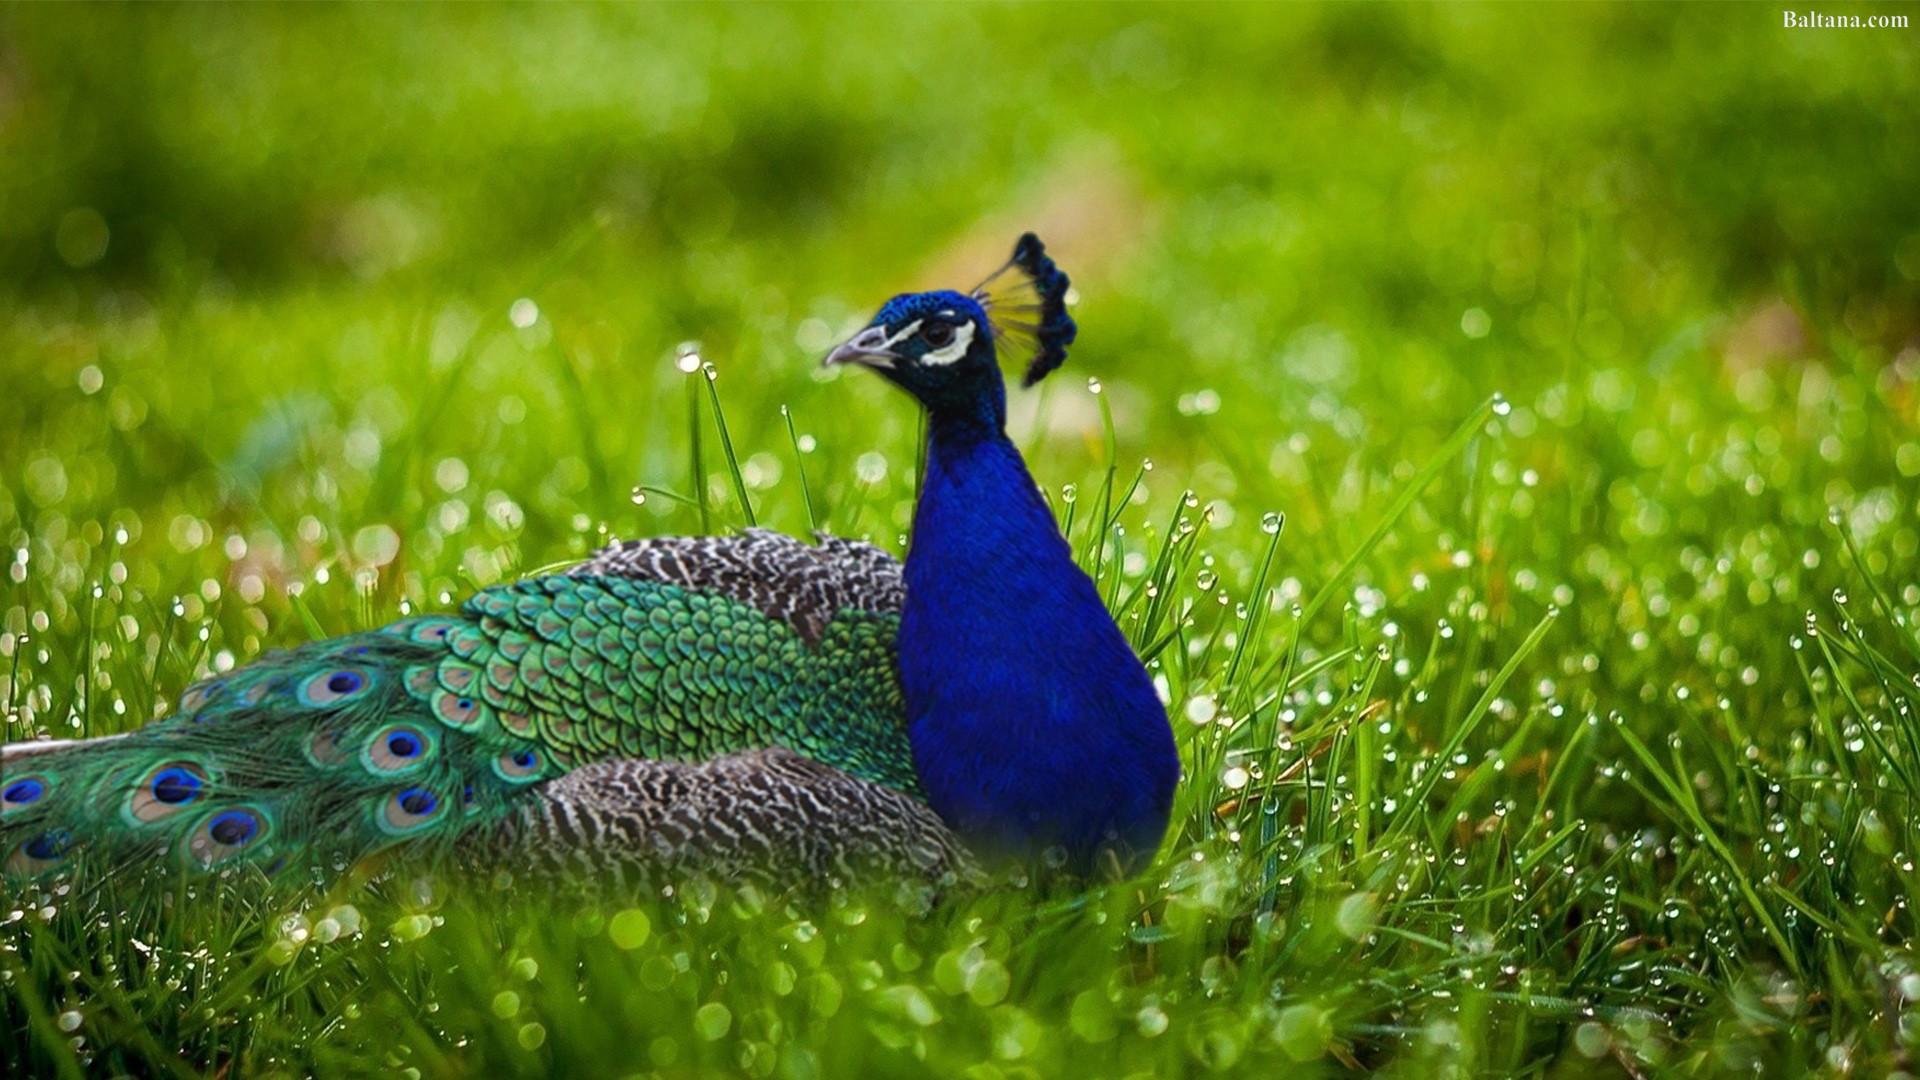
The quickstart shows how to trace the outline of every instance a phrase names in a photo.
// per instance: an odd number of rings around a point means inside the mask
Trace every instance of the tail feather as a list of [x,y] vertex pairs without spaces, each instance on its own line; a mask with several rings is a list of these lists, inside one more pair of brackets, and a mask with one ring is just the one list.
[[748,604],[653,581],[572,575],[530,579],[480,592],[457,616],[414,618],[377,630],[276,652],[187,689],[176,714],[129,734],[79,741],[12,744],[0,755],[0,870],[11,876],[43,874],[83,858],[113,867],[155,861],[197,870],[249,864],[273,872],[298,864],[335,872],[374,852],[405,843],[430,854],[509,821],[526,802],[527,791],[584,763],[622,758],[692,761],[767,746],[786,746],[897,790],[918,792],[900,719],[890,614],[846,611],[809,642],[790,624]]
[[15,875],[43,872],[80,851],[113,864],[150,858],[172,859],[192,868],[209,868],[239,860],[276,870],[294,859],[327,862],[351,859],[394,842],[446,833],[453,823],[497,818],[507,806],[509,792],[538,778],[538,768],[507,775],[479,766],[499,755],[484,740],[452,738],[402,676],[409,666],[434,660],[429,649],[377,632],[270,655],[257,664],[187,691],[182,714],[121,737],[72,743],[29,744],[26,751],[9,750],[0,800],[0,835],[6,839],[5,869]]

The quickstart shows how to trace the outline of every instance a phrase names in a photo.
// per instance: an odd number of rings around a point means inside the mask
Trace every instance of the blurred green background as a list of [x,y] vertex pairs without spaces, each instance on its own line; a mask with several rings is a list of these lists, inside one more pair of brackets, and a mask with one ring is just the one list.
[[[1533,451],[1547,486],[1574,485],[1567,526],[1596,529],[1614,473],[1571,467],[1571,454],[1644,465],[1611,415],[1583,429],[1588,379],[1642,421],[1661,421],[1639,383],[1685,382],[1673,408],[1717,408],[1738,390],[1793,392],[1799,362],[1844,350],[1889,362],[1920,335],[1920,122],[1914,37],[1901,31],[1788,33],[1760,9],[1713,6],[1451,7],[953,7],[7,8],[0,15],[0,272],[8,393],[0,404],[0,530],[23,537],[122,510],[137,518],[135,552],[185,512],[176,550],[258,530],[284,541],[387,523],[404,540],[400,564],[424,572],[485,515],[429,512],[448,495],[512,503],[538,563],[582,514],[626,533],[688,527],[672,504],[631,508],[632,485],[684,480],[685,423],[673,348],[694,340],[720,372],[743,454],[783,447],[782,403],[830,455],[818,471],[827,525],[857,531],[905,524],[837,518],[858,453],[911,454],[914,417],[879,386],[818,386],[813,357],[894,290],[973,282],[1026,227],[1040,230],[1081,284],[1084,343],[1059,384],[1096,374],[1113,386],[1125,451],[1186,469],[1203,495],[1292,514],[1302,543],[1338,551],[1368,465],[1414,462],[1473,405],[1497,390],[1572,436]],[[775,523],[794,526],[800,502],[775,454],[754,470]],[[1050,431],[1093,431],[1095,412],[1066,385],[1050,387]],[[1054,439],[1035,448],[1067,475],[1091,460],[1098,440]],[[334,553],[312,539],[275,573],[298,573]],[[896,467],[876,483],[905,500],[911,472]],[[1880,469],[1894,447],[1858,455]]]
[[[11,554],[0,635],[10,737],[128,727],[201,673],[315,634],[371,625],[625,536],[731,528],[746,521],[689,349],[709,364],[758,521],[870,537],[897,550],[910,519],[918,418],[880,381],[820,373],[817,357],[897,290],[973,284],[1033,228],[1077,281],[1082,338],[1066,368],[1015,406],[1014,431],[1062,513],[1109,468],[1100,404],[1114,412],[1120,485],[1140,476],[1111,588],[1137,588],[1190,489],[1209,526],[1168,592],[1192,633],[1155,663],[1186,726],[1190,781],[1172,853],[1257,834],[1242,753],[1265,754],[1288,853],[1231,912],[1299,911],[1298,932],[1356,888],[1383,889],[1379,920],[1442,942],[1485,931],[1496,995],[1528,964],[1566,1007],[1515,1033],[1499,1008],[1446,1022],[1522,1049],[1470,1060],[1492,1073],[1564,1058],[1743,1070],[1753,1061],[1904,1063],[1913,1026],[1887,1012],[1910,959],[1912,809],[1884,792],[1916,747],[1851,758],[1861,723],[1911,729],[1899,661],[1835,706],[1841,664],[1817,653],[1835,621],[1898,659],[1911,653],[1920,489],[1920,30],[1785,30],[1767,5],[1177,6],[0,6],[0,535]],[[1268,1052],[1321,1061],[1332,1046],[1435,1076],[1417,1017],[1462,968],[1411,969],[1388,941],[1350,954],[1277,952],[1229,1003],[1318,1001]],[[1433,812],[1427,851],[1463,851],[1453,880],[1389,888],[1394,791]],[[1265,683],[1293,648],[1302,661],[1379,653],[1378,679]],[[1379,757],[1378,786],[1289,772],[1296,745]],[[1447,435],[1497,392],[1505,410],[1461,458],[1441,456]],[[1500,883],[1566,866],[1549,918]],[[1657,748],[1681,787],[1660,786],[1604,721]],[[1441,745],[1460,751],[1430,807],[1419,766]],[[1780,972],[1804,981],[1821,1021],[1781,1004]],[[1268,512],[1288,515],[1271,579],[1260,577]],[[1248,714],[1289,733],[1275,746],[1244,746]],[[1285,615],[1326,587],[1335,602],[1306,626]],[[1432,461],[1445,466],[1402,514],[1389,510]],[[1580,1020],[1608,1001],[1662,1018]],[[1023,997],[1054,1023],[1043,975]]]

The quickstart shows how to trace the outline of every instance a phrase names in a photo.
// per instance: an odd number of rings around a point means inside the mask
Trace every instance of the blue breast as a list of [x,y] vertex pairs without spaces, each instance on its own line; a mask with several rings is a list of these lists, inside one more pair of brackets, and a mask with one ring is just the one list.
[[944,423],[936,417],[931,433],[926,481],[916,514],[900,633],[900,665],[915,764],[934,808],[982,854],[1030,857],[1058,845],[1074,870],[1090,871],[1108,846],[1128,865],[1151,855],[1163,837],[1180,768],[1172,732],[1146,672],[1069,550],[1014,447],[994,424]]

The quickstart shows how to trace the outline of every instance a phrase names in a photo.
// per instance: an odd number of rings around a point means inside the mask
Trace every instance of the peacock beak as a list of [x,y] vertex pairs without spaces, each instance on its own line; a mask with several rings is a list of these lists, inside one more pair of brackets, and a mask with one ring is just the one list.
[[824,366],[848,363],[856,363],[876,369],[893,367],[898,357],[890,348],[899,337],[889,337],[885,325],[874,325],[864,329],[853,338],[833,349],[824,359]]

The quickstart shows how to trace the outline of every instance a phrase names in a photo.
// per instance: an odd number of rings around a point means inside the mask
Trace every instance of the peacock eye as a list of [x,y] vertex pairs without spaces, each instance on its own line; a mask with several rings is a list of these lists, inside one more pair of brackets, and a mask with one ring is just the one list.
[[949,324],[935,321],[927,324],[922,330],[920,336],[931,347],[936,349],[944,347],[952,342],[954,335],[954,328]]

